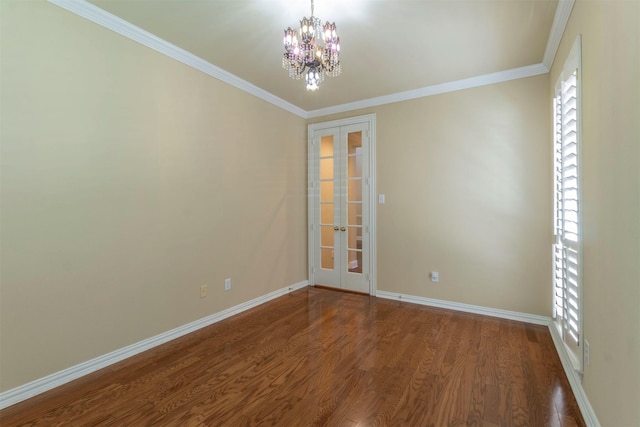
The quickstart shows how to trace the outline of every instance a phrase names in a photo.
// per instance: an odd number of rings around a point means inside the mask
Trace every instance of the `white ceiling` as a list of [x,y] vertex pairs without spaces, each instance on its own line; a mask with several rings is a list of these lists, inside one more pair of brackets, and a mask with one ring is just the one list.
[[291,80],[281,65],[283,29],[294,27],[302,16],[310,16],[309,0],[88,0],[93,4],[171,43],[307,112],[470,78],[543,63],[549,38],[558,29],[553,27],[558,0],[315,0],[315,15],[324,21],[335,21],[341,41],[342,74],[337,77],[327,77],[316,92],[307,92],[303,80]]

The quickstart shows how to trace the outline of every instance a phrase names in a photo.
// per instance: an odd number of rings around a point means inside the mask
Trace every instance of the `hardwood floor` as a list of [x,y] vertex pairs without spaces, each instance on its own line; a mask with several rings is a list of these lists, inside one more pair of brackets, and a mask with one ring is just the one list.
[[311,287],[300,290],[89,375],[0,412],[0,425],[131,426],[157,425],[202,426],[357,426],[584,426],[583,421],[546,327]]

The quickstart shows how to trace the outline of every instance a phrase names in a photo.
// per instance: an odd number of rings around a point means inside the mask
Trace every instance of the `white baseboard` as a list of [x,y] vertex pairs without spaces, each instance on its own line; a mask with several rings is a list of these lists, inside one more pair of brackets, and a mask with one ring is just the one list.
[[582,386],[582,381],[579,373],[573,367],[570,356],[558,331],[557,327],[550,320],[548,327],[558,355],[562,364],[564,370],[585,422],[588,427],[600,427],[599,421],[590,403]]
[[7,391],[0,393],[0,410],[69,382],[147,350],[225,319],[234,315],[250,309],[295,290],[308,286],[309,281],[305,280],[272,292],[222,311],[171,330],[133,344],[41,378]]
[[534,324],[547,326],[551,320],[549,317],[499,309],[485,307],[423,297],[394,293],[383,291],[377,291],[375,296],[383,298],[408,302],[417,304],[442,308],[471,313],[484,315]]
[[[0,410],[108,366],[162,344],[250,309],[290,292],[308,286],[308,281],[305,280],[214,314],[166,332],[79,364],[15,388],[0,394]],[[548,317],[446,301],[383,291],[376,291],[377,297],[466,312],[548,326],[557,352],[587,426],[592,427],[601,427],[597,417],[582,387],[579,374],[574,370],[561,338],[552,322]]]
[[459,311],[490,316],[540,325],[548,326],[552,339],[573,393],[575,397],[585,422],[588,427],[600,427],[600,424],[594,411],[581,385],[581,379],[579,375],[573,368],[570,357],[556,328],[552,321],[549,317],[478,306],[423,297],[394,293],[383,291],[377,291],[376,296],[383,298],[408,302],[423,305],[449,309]]

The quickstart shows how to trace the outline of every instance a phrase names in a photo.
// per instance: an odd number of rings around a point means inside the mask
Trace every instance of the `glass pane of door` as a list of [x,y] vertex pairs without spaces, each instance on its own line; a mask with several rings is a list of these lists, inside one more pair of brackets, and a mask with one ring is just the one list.
[[348,225],[353,226],[362,226],[362,202],[348,202]]
[[362,273],[362,233],[363,229],[362,224],[362,202],[348,202],[348,235],[349,265],[348,271],[352,273]]
[[334,144],[333,137],[334,136],[330,135],[329,136],[325,136],[321,137],[320,150],[320,158],[332,156],[334,155]]
[[346,173],[347,181],[347,198],[346,205],[347,213],[346,217],[347,223],[347,243],[346,260],[347,270],[351,273],[362,273],[362,173],[363,175],[362,166],[363,157],[362,150],[362,131],[347,133],[347,169]]
[[334,231],[333,226],[321,226],[321,268],[326,269],[334,269]]
[[325,248],[321,248],[321,268],[326,269],[333,269],[334,267],[334,251],[333,249]]
[[323,202],[332,202],[334,199],[334,182],[332,181],[321,181],[320,186],[320,201]]
[[334,161],[333,156],[329,158],[324,158],[320,159],[320,179],[324,180],[327,179],[333,179],[334,175]]
[[355,273],[362,274],[362,251],[356,251],[348,250],[348,257],[349,261],[348,270],[351,273]]
[[320,223],[323,225],[334,225],[334,204],[330,202],[325,202],[320,204],[321,208]]
[[336,268],[335,263],[335,254],[336,250],[335,231],[334,227],[336,223],[336,196],[335,192],[339,187],[336,181],[335,165],[334,163],[336,151],[334,145],[335,141],[333,135],[321,136],[320,143],[319,174],[320,184],[320,268],[328,270],[333,270]]

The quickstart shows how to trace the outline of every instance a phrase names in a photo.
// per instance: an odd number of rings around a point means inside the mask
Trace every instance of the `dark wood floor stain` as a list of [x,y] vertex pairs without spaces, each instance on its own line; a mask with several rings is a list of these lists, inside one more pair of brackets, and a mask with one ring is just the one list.
[[1,411],[1,426],[342,426],[585,426],[546,327],[310,287],[287,295],[126,360]]

